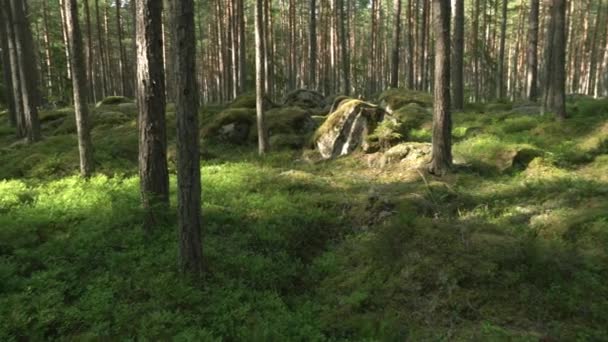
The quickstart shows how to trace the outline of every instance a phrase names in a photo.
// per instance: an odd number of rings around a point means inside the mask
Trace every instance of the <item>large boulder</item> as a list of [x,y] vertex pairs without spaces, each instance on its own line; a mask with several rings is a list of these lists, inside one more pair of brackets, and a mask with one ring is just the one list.
[[201,138],[212,138],[237,144],[243,144],[247,142],[249,136],[250,128],[254,125],[256,117],[255,110],[244,108],[231,108],[225,110],[218,114],[201,129]]
[[299,89],[289,93],[285,96],[284,103],[285,106],[292,107],[296,106],[301,108],[310,109],[321,109],[327,106],[326,101],[324,96],[320,93],[315,91],[303,89]]
[[[256,109],[256,95],[248,93],[249,94],[244,94],[237,97],[228,105],[228,109]],[[263,99],[263,106],[264,110],[267,110],[276,107],[274,103],[266,95]]]
[[358,100],[349,100],[341,103],[337,110],[333,112],[316,132],[313,138],[314,144],[324,159],[330,159],[349,154],[365,144],[367,135],[374,130],[378,123],[384,119],[385,111],[374,105]]
[[96,108],[103,106],[113,105],[117,105],[127,103],[131,103],[134,101],[126,97],[120,96],[108,96],[96,104]]
[[423,92],[399,88],[397,89],[392,89],[385,91],[379,96],[378,100],[381,106],[385,108],[388,113],[392,113],[397,110],[403,107],[413,103],[423,107],[432,107],[433,103],[433,97],[431,94]]

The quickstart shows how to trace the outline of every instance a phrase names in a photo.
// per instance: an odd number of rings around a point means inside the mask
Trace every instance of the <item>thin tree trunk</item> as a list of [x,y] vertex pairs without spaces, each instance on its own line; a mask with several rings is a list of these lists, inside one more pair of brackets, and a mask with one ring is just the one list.
[[500,39],[499,56],[498,61],[496,89],[496,95],[499,100],[502,100],[505,96],[505,90],[504,79],[505,73],[504,69],[505,63],[505,58],[506,50],[505,52],[506,38],[507,21],[508,19],[507,15],[508,7],[508,0],[502,0],[502,17]]
[[450,18],[450,2],[442,0],[432,0],[433,6],[433,23],[434,35],[436,39],[435,46],[435,65],[433,131],[432,159],[430,163],[429,172],[436,175],[442,175],[448,172],[452,166],[451,137],[452,126],[450,110]]
[[401,38],[401,0],[394,0],[393,7],[394,12],[393,35],[393,44],[391,66],[391,88],[397,88],[399,84],[399,66],[400,58],[399,58]]
[[48,0],[42,0],[43,23],[43,27],[44,31],[43,35],[45,59],[46,75],[47,80],[46,84],[47,92],[47,96],[52,99],[53,96],[53,67],[52,63],[53,59],[52,55],[51,46],[49,26],[48,19],[48,8],[47,4]]
[[201,235],[201,185],[198,118],[198,108],[199,104],[196,77],[196,65],[195,61],[196,51],[195,26],[194,19],[194,0],[173,0],[173,31],[175,46],[175,76],[177,127],[177,144],[178,210],[179,240],[180,265],[181,271],[198,276],[203,272],[203,263]]
[[316,22],[316,0],[310,0],[310,12],[309,35],[309,73],[308,88],[312,89],[316,89],[317,55],[317,45]]
[[109,91],[108,83],[107,68],[105,56],[105,48],[104,44],[102,27],[101,23],[101,19],[99,7],[99,0],[95,0],[95,9],[97,32],[97,38],[98,44],[99,54],[97,58],[99,62],[101,76],[102,86],[102,95],[101,93],[102,98],[106,97]]
[[4,14],[4,4],[0,1],[0,48],[2,52],[1,56],[2,63],[1,65],[6,93],[5,94],[5,100],[8,106],[9,122],[12,127],[17,127],[17,117],[14,94],[12,77],[13,73],[10,56],[9,47],[9,37],[5,23],[8,23],[8,19]]
[[93,151],[93,147],[90,133],[89,112],[87,101],[86,78],[85,61],[83,53],[83,46],[78,15],[78,9],[76,0],[65,0],[65,8],[66,22],[71,59],[69,63],[72,71],[72,76],[74,103],[80,162],[80,172],[82,177],[89,178],[94,170]]
[[162,22],[162,2],[157,0],[136,0],[137,12],[137,57],[138,61],[137,70],[138,86],[139,169],[142,204],[145,212],[144,227],[145,231],[151,231],[153,227],[158,225],[160,218],[169,205],[169,182],[166,157],[167,144],[165,110],[165,84],[162,49],[163,39],[161,26]]
[[9,0],[3,0],[2,4],[4,17],[3,23],[6,33],[9,59],[13,101],[16,110],[14,111],[17,130],[17,137],[21,138],[25,136],[26,132],[23,104],[22,87],[19,71],[20,69],[19,64],[20,62],[17,53],[15,38],[15,27],[13,22],[11,9]]
[[125,52],[123,44],[123,29],[121,17],[122,0],[116,0],[116,16],[117,32],[117,36],[119,52],[119,63],[120,87],[120,92],[123,96],[127,95],[128,83],[126,72],[126,61]]
[[453,105],[455,110],[462,110],[464,107],[464,28],[465,24],[464,11],[464,0],[455,0],[454,17],[454,34],[452,70]]
[[31,143],[41,139],[40,125],[38,115],[37,102],[39,98],[37,87],[38,81],[36,72],[30,72],[30,66],[36,65],[34,58],[33,40],[32,35],[22,3],[17,0],[10,0],[12,15],[14,26],[17,57],[19,61],[19,74],[21,82],[21,93],[23,101],[23,110],[27,137],[27,141]]
[[344,0],[339,0],[340,22],[340,41],[342,53],[342,73],[344,94],[348,96],[350,93],[351,84],[350,86],[350,70],[349,53],[347,45],[347,32],[346,25],[347,19],[345,15],[344,6]]
[[256,105],[257,121],[258,143],[259,154],[263,155],[267,152],[268,148],[267,134],[265,124],[265,120],[263,104],[264,100],[264,61],[263,32],[263,14],[264,0],[256,0],[255,13],[255,36],[256,58]]

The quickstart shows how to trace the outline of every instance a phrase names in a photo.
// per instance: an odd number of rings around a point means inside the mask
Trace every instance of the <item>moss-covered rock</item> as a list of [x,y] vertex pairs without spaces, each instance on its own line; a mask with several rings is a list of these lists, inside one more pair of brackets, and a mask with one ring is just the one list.
[[308,111],[298,107],[285,107],[281,108],[277,108],[266,111],[265,116],[269,134],[271,136],[277,134],[308,134],[315,130],[316,124]]
[[130,103],[134,102],[130,99],[126,97],[122,96],[108,96],[96,104],[96,108],[98,108],[105,105],[117,105],[125,103]]
[[385,108],[387,112],[391,113],[409,104],[414,103],[424,107],[432,107],[433,103],[433,96],[428,93],[417,91],[400,88],[395,89],[389,89],[380,94],[378,100],[381,106]]
[[237,144],[242,144],[246,143],[249,136],[250,128],[255,124],[255,110],[246,108],[231,108],[223,111],[211,119],[201,130],[201,137],[207,139],[217,139],[226,141]]
[[432,147],[431,143],[407,142],[394,146],[384,153],[381,162],[384,165],[399,163],[403,165],[407,169],[415,169],[422,166],[429,161],[431,155]]
[[284,105],[291,107],[295,106],[308,109],[315,108],[324,108],[327,104],[324,96],[320,93],[315,91],[304,89],[299,89],[286,94],[284,101]]
[[[228,106],[229,109],[256,109],[256,94],[247,93],[239,96],[232,101]],[[267,110],[276,107],[276,106],[268,97],[264,97],[263,106],[264,110]]]
[[318,128],[313,137],[314,144],[324,158],[328,159],[349,154],[364,144],[369,133],[374,131],[379,122],[383,120],[385,112],[377,106],[358,100],[349,100],[343,102],[336,111],[329,116],[322,126]]
[[128,103],[122,103],[117,106],[117,110],[121,112],[130,116],[137,116],[138,109],[137,104],[133,103],[134,102],[130,102]]
[[454,148],[455,159],[461,162],[472,166],[480,171],[495,172],[502,173],[514,169],[525,169],[534,158],[542,156],[545,153],[533,146],[526,144],[507,143],[495,135],[483,134],[456,144]]
[[304,147],[307,141],[306,137],[302,135],[292,134],[278,134],[270,136],[269,141],[271,148],[276,149],[284,148],[295,149],[300,149]]

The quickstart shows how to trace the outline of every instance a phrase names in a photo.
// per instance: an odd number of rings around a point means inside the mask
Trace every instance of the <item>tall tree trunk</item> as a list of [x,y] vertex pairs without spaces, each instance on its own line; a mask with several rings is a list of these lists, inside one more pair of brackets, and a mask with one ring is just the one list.
[[508,0],[502,0],[502,17],[500,38],[500,42],[498,63],[496,79],[496,95],[498,99],[503,99],[505,96],[505,87],[504,83],[505,73],[504,69],[505,63],[505,56],[506,34],[508,15]]
[[120,87],[120,92],[123,96],[127,95],[128,83],[126,72],[126,61],[125,52],[123,44],[123,27],[122,23],[121,14],[122,0],[116,0],[115,7],[116,5],[116,16],[117,32],[117,36],[119,52],[119,63]]
[[48,0],[42,0],[43,23],[43,27],[44,31],[43,36],[44,45],[45,63],[46,75],[47,81],[46,79],[47,96],[52,99],[53,93],[53,67],[52,63],[53,59],[52,55],[51,46],[50,33],[48,19],[48,8],[47,4]]
[[180,268],[184,272],[200,276],[203,270],[203,263],[201,233],[201,186],[198,113],[199,102],[196,78],[196,65],[195,61],[196,51],[195,26],[194,19],[194,0],[173,0],[173,31],[175,46],[175,76],[177,127],[177,140],[178,212]]
[[435,46],[434,103],[433,118],[433,135],[432,158],[430,163],[429,172],[436,175],[442,175],[448,172],[452,166],[451,137],[452,126],[450,110],[450,23],[451,16],[450,11],[450,2],[442,0],[432,0],[433,8],[433,25],[434,35],[436,39]]
[[237,0],[237,12],[238,16],[239,36],[239,91],[242,93],[246,91],[246,69],[247,71],[246,58],[247,54],[246,47],[245,16],[244,5],[244,0]]
[[169,201],[169,182],[167,166],[167,146],[165,108],[165,82],[162,49],[163,39],[161,26],[162,22],[162,2],[157,0],[136,0],[137,12],[137,54],[138,102],[139,116],[138,120],[139,136],[139,171],[142,203],[144,210],[144,229],[149,231],[159,223],[159,219],[167,208]]
[[473,39],[472,47],[473,69],[473,76],[474,98],[476,102],[480,102],[480,72],[480,50],[479,45],[480,37],[479,33],[480,25],[480,0],[475,0],[474,7],[473,15],[472,32],[472,41]]
[[20,61],[17,54],[15,38],[15,28],[12,17],[9,0],[2,0],[3,10],[4,17],[2,21],[6,32],[10,70],[11,81],[13,101],[15,108],[14,112],[18,138],[22,138],[26,135],[26,131],[24,115],[22,89],[21,80],[19,71],[20,69],[19,65]]
[[76,0],[64,0],[67,31],[71,59],[69,63],[72,71],[72,76],[74,103],[80,162],[80,172],[82,177],[89,178],[94,170],[93,151],[93,147],[90,132],[89,111],[87,103],[86,77],[85,62],[83,51],[83,46],[78,15],[78,9]]
[[348,96],[350,93],[351,84],[350,83],[350,70],[349,53],[347,45],[347,31],[346,27],[347,17],[345,14],[344,7],[345,5],[344,0],[339,0],[340,22],[340,42],[342,54],[342,75],[344,94]]
[[526,73],[526,84],[527,98],[532,101],[536,100],[538,96],[538,45],[539,23],[540,0],[530,0],[530,7],[528,35]]
[[391,88],[397,88],[399,84],[399,65],[400,60],[399,56],[401,39],[401,0],[394,0],[393,7],[394,12],[393,35],[393,44],[391,66]]
[[565,57],[566,35],[566,0],[552,0],[551,4],[549,21],[547,38],[546,42],[545,75],[545,88],[543,106],[543,112],[549,110],[554,113],[558,121],[562,121],[566,118],[565,95]]
[[455,0],[454,17],[454,34],[452,70],[453,105],[455,110],[462,110],[464,107],[464,28],[465,24],[464,11],[464,0]]
[[413,14],[413,0],[408,0],[407,14],[406,16],[408,19],[408,33],[407,39],[408,43],[407,54],[407,86],[410,90],[414,88],[414,35],[414,22],[415,18]]
[[87,38],[86,51],[85,55],[86,57],[86,77],[88,81],[88,85],[89,97],[93,102],[97,102],[96,91],[96,84],[94,75],[93,54],[93,48],[92,31],[90,13],[89,2],[88,0],[84,0],[83,5],[85,13],[86,33]]
[[317,52],[316,13],[316,0],[310,0],[310,11],[309,34],[309,73],[308,88],[312,89],[316,89],[317,56]]
[[99,7],[99,0],[95,0],[95,13],[96,17],[97,37],[98,44],[99,54],[97,58],[99,62],[101,76],[102,86],[102,92],[101,96],[106,97],[109,91],[108,79],[107,72],[107,68],[105,56],[105,50],[101,20],[101,17]]
[[257,121],[258,143],[259,154],[264,155],[268,149],[268,143],[263,105],[264,99],[264,61],[263,32],[263,14],[264,0],[256,0],[255,13],[255,37],[256,59],[256,105]]
[[12,77],[13,73],[10,56],[9,47],[9,36],[5,25],[8,24],[8,20],[4,13],[4,5],[2,1],[0,1],[0,48],[2,52],[0,58],[2,61],[2,67],[3,79],[6,91],[5,96],[5,100],[8,107],[9,122],[12,127],[17,127],[17,117],[14,94]]
[[596,75],[597,65],[597,55],[598,45],[601,44],[601,38],[598,42],[598,33],[600,29],[601,16],[602,4],[603,0],[599,0],[595,22],[594,28],[593,35],[591,39],[591,48],[587,71],[587,78],[588,80],[586,88],[587,88],[587,95],[594,96],[595,92]]
[[10,0],[10,4],[14,27],[17,57],[19,61],[19,74],[21,82],[21,93],[23,101],[23,110],[28,143],[34,142],[40,140],[41,136],[37,105],[40,98],[38,94],[38,87],[37,72],[31,72],[29,68],[36,65],[34,56],[33,41],[32,35],[22,3],[18,0]]

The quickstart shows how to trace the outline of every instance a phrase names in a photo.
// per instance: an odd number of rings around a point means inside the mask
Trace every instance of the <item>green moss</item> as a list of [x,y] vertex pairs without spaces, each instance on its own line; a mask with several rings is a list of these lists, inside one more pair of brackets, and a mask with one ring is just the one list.
[[131,99],[121,96],[109,96],[97,103],[96,106],[98,108],[102,106],[111,105],[116,105],[133,102]]
[[265,117],[270,135],[278,133],[308,133],[314,129],[314,123],[308,111],[305,110],[298,107],[285,107],[281,108],[276,108],[265,112]]
[[255,121],[255,110],[251,109],[243,108],[231,108],[223,111],[217,115],[208,119],[208,121],[201,130],[201,137],[205,138],[210,137],[216,134],[220,128],[228,124],[238,122],[245,123],[252,126]]
[[504,133],[508,134],[531,130],[539,124],[538,120],[532,117],[524,116],[520,117],[507,118],[502,124],[501,127]]
[[275,148],[279,149],[284,148],[295,149],[299,149],[303,148],[307,141],[306,137],[301,135],[293,134],[278,134],[270,136],[269,141],[271,148]]
[[433,103],[433,99],[432,95],[427,93],[411,90],[399,88],[397,89],[391,89],[384,91],[378,98],[379,103],[385,103],[388,108],[389,106],[392,111],[397,110],[409,104],[414,103],[424,107],[431,107]]
[[341,105],[334,112],[329,115],[325,121],[316,131],[313,136],[312,140],[315,141],[320,137],[335,128],[336,124],[342,120],[343,116],[350,112],[359,106],[364,106],[375,107],[375,106],[360,100],[353,99],[342,102]]

